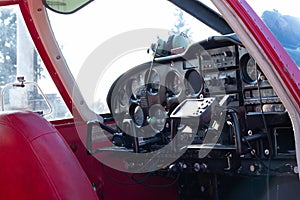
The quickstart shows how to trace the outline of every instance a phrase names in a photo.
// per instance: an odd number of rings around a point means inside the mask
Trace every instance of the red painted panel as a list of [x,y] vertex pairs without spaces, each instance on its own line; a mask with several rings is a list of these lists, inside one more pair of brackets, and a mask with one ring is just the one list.
[[63,83],[59,78],[56,71],[55,67],[51,61],[50,57],[51,56],[46,50],[40,38],[34,23],[33,22],[28,6],[28,2],[26,1],[20,1],[19,5],[25,22],[30,33],[34,43],[46,67],[56,86],[68,108],[71,112],[75,110],[76,109],[72,107],[72,98],[68,93]]
[[[97,193],[99,197],[102,197],[107,200],[126,199],[137,200],[170,199],[175,200],[179,199],[178,186],[177,181],[171,178],[149,174],[131,174],[118,171],[105,166],[93,156],[87,153],[84,143],[80,140],[86,133],[86,126],[83,122],[81,125],[76,123],[76,129],[74,123],[59,124],[55,122],[56,129],[60,132],[72,149],[92,183],[97,187]],[[79,133],[84,135],[79,137]]]
[[18,4],[20,2],[17,0],[12,1],[14,0],[3,0],[1,1],[0,2],[0,6],[6,6],[16,4]]

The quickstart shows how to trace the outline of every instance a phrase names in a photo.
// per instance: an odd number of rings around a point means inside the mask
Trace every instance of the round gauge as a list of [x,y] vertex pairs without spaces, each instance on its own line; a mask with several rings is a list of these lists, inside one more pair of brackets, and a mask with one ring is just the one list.
[[257,81],[261,74],[255,61],[248,53],[241,58],[241,63],[243,80],[245,82],[252,85],[257,83]]
[[157,133],[163,130],[165,126],[166,120],[168,116],[167,117],[167,113],[161,104],[156,104],[152,106],[151,107],[149,111],[149,123],[152,129]]
[[250,80],[254,82],[255,81],[256,81],[259,76],[259,72],[258,72],[255,60],[252,58],[250,59],[249,59],[246,65],[246,69],[245,69],[248,76]]
[[140,87],[138,82],[135,78],[133,81],[132,79],[131,86],[131,91],[134,98],[137,98],[139,89]]
[[134,96],[132,97],[136,99],[138,97],[139,93],[139,92],[141,88],[144,84],[143,80],[143,76],[141,74],[136,77],[138,78],[132,79],[131,83],[131,87],[130,89],[131,91],[131,95]]
[[146,83],[148,86],[148,92],[153,95],[157,94],[160,88],[160,77],[157,71],[153,70],[149,70],[146,75]]
[[167,91],[169,91],[169,97],[176,96],[180,94],[182,90],[182,81],[179,75],[179,74],[174,71],[170,71],[166,78],[166,83]]
[[118,99],[118,100],[120,104],[120,105],[124,107],[124,106],[128,105],[129,101],[129,98],[127,94],[126,87],[122,87],[119,92]]
[[142,127],[144,123],[145,119],[144,113],[142,108],[140,106],[136,106],[133,111],[132,116],[134,122],[138,127]]
[[190,96],[197,96],[202,91],[204,84],[203,78],[201,76],[196,70],[190,70],[185,74],[186,90],[186,94]]

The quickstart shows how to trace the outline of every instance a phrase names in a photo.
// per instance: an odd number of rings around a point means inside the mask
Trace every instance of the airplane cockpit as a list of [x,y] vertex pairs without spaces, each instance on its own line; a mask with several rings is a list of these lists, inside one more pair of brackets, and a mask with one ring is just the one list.
[[[22,5],[20,14],[31,16],[25,20],[35,45],[39,48],[34,57],[35,65],[21,72],[30,71],[31,75],[17,77],[17,82],[1,85],[1,101],[2,111],[25,110],[39,115],[51,124],[46,131],[55,129],[66,142],[57,141],[59,146],[62,142],[76,156],[71,159],[80,161],[75,171],[85,173],[92,188],[99,199],[139,199],[143,196],[147,199],[180,199],[184,200],[205,199],[297,199],[300,187],[298,163],[299,157],[299,144],[296,139],[299,120],[292,107],[298,99],[286,100],[284,94],[296,97],[298,92],[292,86],[282,89],[285,82],[283,75],[290,72],[298,64],[299,48],[287,40],[281,40],[282,32],[276,32],[272,23],[268,17],[278,17],[278,23],[286,28],[293,18],[281,15],[275,10],[264,15],[260,22],[249,4],[231,1],[224,2],[200,0],[156,2],[152,3],[161,6],[165,12],[157,16],[150,8],[151,3],[142,3],[132,0],[143,9],[127,12],[122,6],[128,6],[126,2],[120,2],[120,6],[107,2],[109,7],[101,6],[101,1],[86,0],[78,1],[30,1],[30,6]],[[236,5],[236,13],[246,7],[257,25],[251,26],[232,15],[224,7]],[[243,28],[263,30],[268,33],[261,24],[266,23],[278,40],[271,35],[264,36],[240,31],[239,22]],[[159,27],[161,22],[170,24],[169,14],[176,18],[172,31]],[[44,88],[51,89],[56,87],[61,96],[44,92]],[[42,81],[44,77],[54,79],[55,87]],[[169,5],[176,6],[175,15],[169,12]],[[97,24],[86,19],[81,16],[97,19]],[[297,71],[290,76],[291,83],[296,78]],[[276,64],[275,59],[277,51],[281,53]],[[43,60],[44,64],[37,63],[38,55]],[[272,43],[275,50],[271,52],[268,42]],[[21,42],[20,49],[25,48],[27,42]],[[97,11],[97,17],[92,17],[92,11]],[[191,26],[200,27],[200,31],[188,27]],[[288,65],[280,61],[287,59]],[[71,27],[62,29],[67,24]],[[45,164],[52,161],[45,159]],[[294,29],[284,29],[296,32]],[[250,4],[257,5],[249,0]],[[40,69],[43,64],[46,68]]]
[[[207,39],[190,45],[183,54],[158,57],[151,61],[137,66],[121,75],[110,88],[107,99],[111,114],[104,116],[104,123],[94,121],[89,123],[88,133],[88,149],[91,154],[110,152],[115,156],[125,158],[124,167],[125,171],[142,173],[154,171],[164,174],[170,173],[176,176],[186,176],[190,178],[188,182],[184,182],[182,190],[187,194],[190,187],[197,187],[193,184],[209,189],[210,180],[201,177],[215,175],[227,177],[218,181],[224,181],[224,186],[228,178],[255,176],[258,180],[267,175],[291,178],[297,176],[297,169],[293,131],[288,113],[260,68],[253,58],[238,39],[233,40],[231,35]],[[97,126],[111,134],[112,148],[97,148],[97,139],[95,132]],[[104,124],[112,120],[116,122],[114,129]]]

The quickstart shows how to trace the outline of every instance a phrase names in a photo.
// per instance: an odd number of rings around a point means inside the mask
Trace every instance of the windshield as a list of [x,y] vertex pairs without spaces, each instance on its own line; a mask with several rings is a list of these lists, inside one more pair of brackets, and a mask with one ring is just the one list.
[[[114,82],[121,74],[138,65],[147,62],[151,62],[155,50],[160,51],[159,46],[167,45],[171,35],[178,34],[184,35],[186,39],[186,46],[191,44],[220,34],[169,2],[158,0],[148,1],[131,0],[127,1],[119,1],[117,7],[115,2],[109,1],[94,1],[71,15],[61,15],[50,11],[48,12],[53,30],[70,68],[79,85],[84,96],[89,106],[98,113],[104,113],[109,112],[107,105],[106,99],[109,89]],[[300,27],[299,14],[296,9],[295,2],[290,0],[288,1],[262,1],[248,0],[248,2],[262,18],[297,64],[300,66],[299,45]],[[217,12],[217,10],[209,0],[201,0],[207,5]]]
[[40,114],[50,121],[65,118],[70,118],[71,114],[65,104],[60,94],[54,84],[38,52],[35,47],[27,29],[19,8],[15,5],[10,6],[4,6],[0,8],[0,24],[1,30],[0,41],[0,70],[1,74],[0,78],[1,102],[1,111],[22,110],[29,110]]
[[[89,68],[89,74],[93,73],[97,70],[102,69],[101,75],[98,78],[95,96],[86,99],[90,107],[98,113],[108,112],[108,108],[106,104],[106,98],[109,88],[120,75],[129,69],[137,65],[152,60],[152,54],[147,52],[151,45],[161,39],[167,42],[169,35],[182,33],[187,36],[190,43],[201,40],[210,36],[220,34],[206,26],[168,1],[163,1],[159,0],[149,1],[130,0],[130,1],[119,1],[117,7],[114,1],[94,1],[79,11],[70,15],[61,15],[50,11],[48,12],[53,30],[70,68],[75,78],[80,82],[79,74],[84,74],[85,68]],[[83,83],[79,83],[79,87],[83,87],[84,84],[88,84],[85,76]],[[103,50],[101,59],[100,56],[92,57],[98,52]],[[125,34],[133,40],[131,41],[122,38]],[[139,44],[139,40],[144,40],[143,44]],[[90,60],[92,65],[88,66]],[[124,49],[117,52],[117,49]],[[83,89],[82,92],[88,91]],[[104,62],[105,58],[108,62]]]

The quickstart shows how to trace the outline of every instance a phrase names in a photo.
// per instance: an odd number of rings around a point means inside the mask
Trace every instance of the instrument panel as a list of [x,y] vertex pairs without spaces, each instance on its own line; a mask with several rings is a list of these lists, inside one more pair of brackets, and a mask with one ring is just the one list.
[[[187,99],[191,99],[203,97],[231,95],[231,101],[240,106],[243,104],[242,84],[239,66],[239,55],[238,46],[233,43],[217,43],[213,46],[207,45],[208,41],[204,41],[190,47],[184,55],[175,56],[168,58],[158,58],[150,62],[135,67],[124,74],[116,81],[108,95],[108,105],[115,105],[109,106],[114,117],[117,121],[118,126],[122,127],[124,119],[131,118],[138,129],[156,122],[157,118],[150,116],[150,107],[160,105],[167,114],[165,122],[165,127],[167,131],[170,129],[170,115],[175,108],[182,102]],[[157,130],[146,129],[152,131],[157,132]]]
[[[260,68],[245,48],[231,41],[212,41],[206,40],[190,46],[184,54],[167,57],[157,58],[150,62],[135,67],[125,73],[115,81],[108,94],[107,101],[113,117],[119,130],[130,136],[143,139],[136,148],[143,152],[153,152],[174,141],[173,147],[187,150],[177,161],[178,166],[191,166],[197,163],[207,167],[202,172],[224,173],[224,162],[227,163],[227,171],[234,170],[232,166],[236,163],[231,158],[241,158],[246,166],[251,165],[252,159],[259,157],[263,159],[268,159],[270,155],[279,157],[288,154],[293,158],[295,146],[289,145],[294,141],[284,142],[293,138],[293,130],[286,110],[270,84]],[[222,169],[214,168],[210,169],[208,163],[221,162]],[[135,126],[130,129],[123,127],[128,120],[132,120]],[[186,167],[180,170],[192,172],[193,168]],[[238,173],[250,174],[251,170],[245,170]],[[254,172],[264,174],[264,170]],[[178,113],[188,113],[183,116]],[[133,145],[125,146],[130,149]],[[132,136],[131,132],[137,134]],[[278,165],[282,165],[281,160]]]
[[[108,105],[114,105],[110,107],[113,115],[117,116],[116,118],[122,120],[118,122],[120,127],[125,119],[131,117],[138,128],[145,125],[160,124],[158,128],[153,128],[153,132],[157,132],[162,130],[162,116],[169,115],[180,102],[187,98],[197,98],[204,90],[204,82],[199,70],[198,66],[190,67],[190,63],[184,60],[177,60],[166,64],[164,63],[153,62],[146,63],[131,70],[124,74],[115,82],[114,86],[110,91],[108,97]],[[150,121],[154,119],[156,121]]]
[[[150,125],[153,120],[158,118],[150,116],[150,107],[158,105],[162,106],[168,118],[173,110],[185,99],[204,97],[217,94],[220,95],[230,93],[239,93],[238,88],[238,67],[237,62],[238,54],[236,45],[230,43],[230,45],[204,50],[191,47],[184,56],[175,56],[170,59],[164,58],[159,58],[155,59],[151,62],[145,63],[130,70],[121,76],[114,84],[109,93],[107,100],[112,113],[117,120],[117,124],[121,127],[124,119],[131,117],[138,128],[145,126]],[[165,120],[167,124],[169,120]],[[170,125],[166,124],[167,128]],[[240,94],[234,97],[240,96]],[[157,132],[157,130],[152,131]]]

